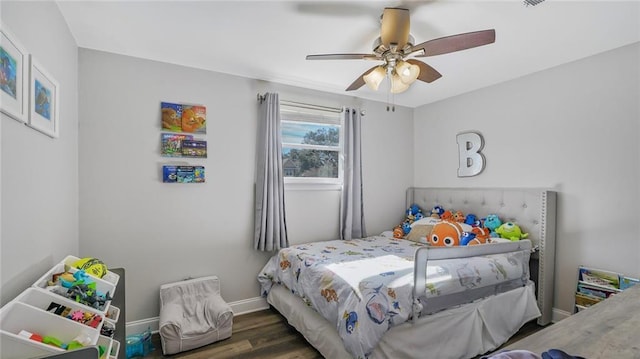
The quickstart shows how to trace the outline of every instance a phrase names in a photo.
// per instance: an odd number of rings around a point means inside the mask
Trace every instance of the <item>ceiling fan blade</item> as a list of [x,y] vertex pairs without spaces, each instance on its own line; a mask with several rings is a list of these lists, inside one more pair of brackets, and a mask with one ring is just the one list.
[[385,8],[382,16],[381,33],[381,41],[387,48],[391,48],[391,45],[396,45],[398,49],[403,49],[409,39],[410,24],[409,10],[400,8]]
[[329,54],[307,55],[306,58],[308,60],[334,60],[355,59],[375,60],[379,59],[379,56],[372,54],[357,54]]
[[364,76],[368,75],[371,72],[379,66],[374,66],[365,72],[352,83],[345,91],[351,91],[356,90],[365,85]]
[[419,66],[420,72],[417,79],[425,82],[430,83],[438,79],[442,76],[439,72],[429,65],[421,61],[413,59],[407,59],[406,62]]
[[495,42],[495,29],[487,30],[466,33],[449,36],[431,40],[424,42],[413,47],[411,51],[416,51],[424,49],[424,55],[416,55],[416,57],[421,57],[434,56],[458,51],[480,46],[490,44]]

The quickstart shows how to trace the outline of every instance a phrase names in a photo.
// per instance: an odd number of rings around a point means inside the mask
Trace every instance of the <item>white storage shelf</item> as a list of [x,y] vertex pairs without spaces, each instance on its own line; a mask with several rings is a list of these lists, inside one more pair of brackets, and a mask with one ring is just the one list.
[[110,306],[106,313],[106,320],[115,323],[118,321],[120,313],[120,309],[114,305],[110,305]]
[[[64,262],[62,262],[56,265],[35,282],[33,286],[39,288],[46,289],[54,274],[60,273],[68,271],[72,273],[78,272],[77,270]],[[113,296],[115,292],[116,284],[94,277],[90,277],[91,280],[95,281],[96,285],[96,291],[102,296],[106,295]],[[107,300],[103,305],[96,308],[91,306],[80,303],[77,303],[89,310],[99,310],[104,316],[110,304],[110,300]],[[65,298],[65,297],[58,295],[60,297]]]
[[[81,304],[60,296],[55,297],[49,292],[40,288],[31,287],[21,293],[15,300],[46,311],[52,303],[55,303],[70,308],[72,313],[79,310],[80,311],[90,313],[101,318],[97,326],[93,327],[89,326],[90,323],[80,323],[83,324],[99,331],[103,325],[105,319],[105,315],[97,310],[89,308]],[[68,320],[73,320],[69,318],[64,318]]]
[[[102,358],[109,359],[117,357],[120,343],[107,336],[101,335],[101,330],[104,325],[115,330],[115,324],[118,320],[120,311],[118,307],[111,307],[108,300],[102,308],[93,308],[47,290],[47,284],[55,274],[67,271],[73,272],[77,271],[71,265],[80,258],[68,256],[52,268],[39,279],[34,284],[0,309],[0,359],[19,359],[38,358],[56,353],[65,352],[63,349],[21,336],[20,331],[26,331],[44,337],[48,336],[55,338],[63,343],[68,343],[81,335],[89,341],[91,345],[98,345],[103,346],[105,350]],[[90,326],[59,315],[47,310],[52,302],[71,308],[72,312],[78,310],[101,316],[100,324],[95,327]],[[96,283],[96,290],[101,293],[108,293],[113,297],[119,278],[117,274],[109,272],[101,279],[91,277]]]
[[111,338],[100,335],[97,342],[97,345],[102,347],[104,348],[104,352],[100,359],[104,359],[109,358],[112,347],[113,340]]
[[111,350],[109,355],[109,359],[115,359],[118,357],[120,346],[120,342],[117,340],[113,339],[112,341],[112,345]]

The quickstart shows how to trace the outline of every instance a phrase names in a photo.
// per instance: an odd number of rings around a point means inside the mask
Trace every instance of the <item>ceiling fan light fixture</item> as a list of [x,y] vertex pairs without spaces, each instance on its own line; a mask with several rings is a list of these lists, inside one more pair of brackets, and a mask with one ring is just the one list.
[[395,94],[404,92],[405,91],[409,88],[410,84],[403,82],[401,78],[397,73],[393,73],[390,77],[391,87],[390,92]]
[[396,67],[396,71],[401,81],[405,84],[410,85],[417,80],[420,73],[420,69],[419,66],[400,60]]
[[379,66],[368,74],[363,76],[364,81],[368,87],[375,91],[377,91],[381,82],[383,81],[386,76],[386,72],[384,66]]

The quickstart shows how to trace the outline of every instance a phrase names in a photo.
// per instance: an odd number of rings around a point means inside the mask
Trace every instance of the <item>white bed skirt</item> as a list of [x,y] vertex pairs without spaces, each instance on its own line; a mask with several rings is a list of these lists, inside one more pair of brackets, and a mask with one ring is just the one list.
[[[526,323],[540,316],[536,301],[534,284],[530,282],[527,286],[519,288],[471,303],[422,317],[416,323],[408,322],[391,328],[382,338],[369,358],[433,358],[446,359],[471,358],[495,349],[504,343]],[[334,324],[331,324],[313,310],[306,306],[301,299],[282,286],[275,285],[268,294],[267,301],[288,319],[289,324],[296,328],[326,359],[352,358],[344,347]]]

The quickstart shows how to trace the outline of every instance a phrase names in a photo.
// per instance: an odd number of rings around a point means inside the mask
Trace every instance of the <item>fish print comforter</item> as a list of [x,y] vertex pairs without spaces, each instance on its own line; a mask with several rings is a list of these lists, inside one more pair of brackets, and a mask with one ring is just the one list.
[[[283,285],[329,321],[334,323],[347,351],[357,358],[366,358],[386,331],[392,326],[405,322],[411,314],[414,260],[414,254],[420,243],[377,236],[362,239],[325,241],[298,245],[283,249],[269,260],[258,276],[262,290],[262,294],[266,296],[274,283]],[[430,261],[427,270],[427,297],[440,296],[523,277],[523,254],[518,252],[469,258]]]

